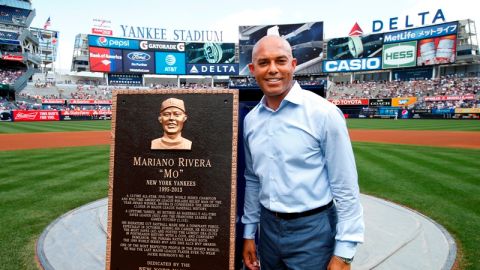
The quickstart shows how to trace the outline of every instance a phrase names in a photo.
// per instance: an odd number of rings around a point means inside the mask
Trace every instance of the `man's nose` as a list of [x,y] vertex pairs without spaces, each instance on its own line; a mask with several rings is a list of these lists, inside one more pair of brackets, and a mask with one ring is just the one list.
[[278,69],[275,63],[276,62],[271,62],[268,68],[268,72],[272,74],[278,73]]

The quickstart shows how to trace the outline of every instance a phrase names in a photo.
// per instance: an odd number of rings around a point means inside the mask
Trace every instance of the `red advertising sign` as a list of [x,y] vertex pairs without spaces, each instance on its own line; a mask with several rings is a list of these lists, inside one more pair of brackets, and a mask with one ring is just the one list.
[[59,121],[59,111],[53,110],[13,110],[13,120],[18,122],[23,121]]
[[42,104],[63,104],[65,103],[65,99],[42,99]]
[[92,28],[92,34],[103,35],[103,36],[108,35],[106,36],[111,36],[113,35],[113,31],[108,29],[94,28]]
[[95,104],[95,100],[91,99],[70,99],[69,102],[69,104],[93,104],[91,105]]
[[109,110],[74,110],[72,111],[61,111],[61,115],[64,116],[89,116],[106,115],[110,115],[113,113]]
[[455,96],[437,96],[425,97],[424,100],[427,101],[439,101],[458,100],[473,100],[475,99],[475,95],[473,94],[467,94],[469,95]]
[[329,99],[330,102],[336,105],[369,105],[369,103],[368,99]]
[[21,55],[3,55],[2,58],[4,60],[14,61],[18,61],[22,62],[23,60],[23,56]]

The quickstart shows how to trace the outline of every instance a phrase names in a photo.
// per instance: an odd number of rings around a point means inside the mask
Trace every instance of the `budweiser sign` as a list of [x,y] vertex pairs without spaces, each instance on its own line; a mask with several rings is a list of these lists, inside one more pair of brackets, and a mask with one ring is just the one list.
[[33,121],[37,118],[38,114],[38,112],[19,112],[16,114],[14,114],[14,120],[17,121]]
[[55,110],[13,110],[13,120],[16,121],[56,121],[60,120],[59,117],[59,112]]
[[329,99],[330,102],[336,105],[367,105],[369,104],[368,99]]

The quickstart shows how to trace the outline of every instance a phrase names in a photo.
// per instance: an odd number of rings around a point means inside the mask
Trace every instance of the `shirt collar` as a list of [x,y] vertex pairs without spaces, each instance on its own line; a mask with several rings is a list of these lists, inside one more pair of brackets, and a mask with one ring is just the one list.
[[[281,108],[282,106],[282,105],[285,101],[298,105],[302,103],[302,100],[300,91],[302,91],[302,89],[296,80],[288,93],[280,105]],[[260,102],[261,103],[263,108],[270,110],[266,104],[266,98],[264,94]]]

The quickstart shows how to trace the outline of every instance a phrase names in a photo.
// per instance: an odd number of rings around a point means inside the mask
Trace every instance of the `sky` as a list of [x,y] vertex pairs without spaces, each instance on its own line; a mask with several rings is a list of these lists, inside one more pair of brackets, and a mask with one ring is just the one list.
[[[365,33],[372,33],[373,21],[383,21],[383,32],[389,32],[389,20],[397,16],[397,29],[404,29],[408,15],[408,23],[418,27],[422,26],[420,13],[429,12],[424,17],[426,25],[432,24],[434,18],[440,8],[446,22],[465,19],[473,19],[480,28],[480,14],[476,0],[407,0],[398,1],[374,0],[357,1],[353,0],[334,1],[314,0],[245,0],[239,1],[217,0],[179,0],[171,1],[149,0],[88,0],[76,1],[54,0],[32,0],[32,6],[36,11],[36,16],[30,26],[42,28],[49,16],[52,24],[48,29],[59,31],[58,50],[57,61],[54,66],[58,72],[65,73],[70,71],[75,37],[78,33],[90,34],[94,19],[110,20],[114,36],[122,37],[121,25],[163,28],[170,32],[176,29],[189,30],[223,31],[223,42],[238,42],[238,25],[256,25],[289,24],[320,21],[324,22],[325,39],[347,36],[356,21]],[[441,19],[434,23],[442,23]]]

